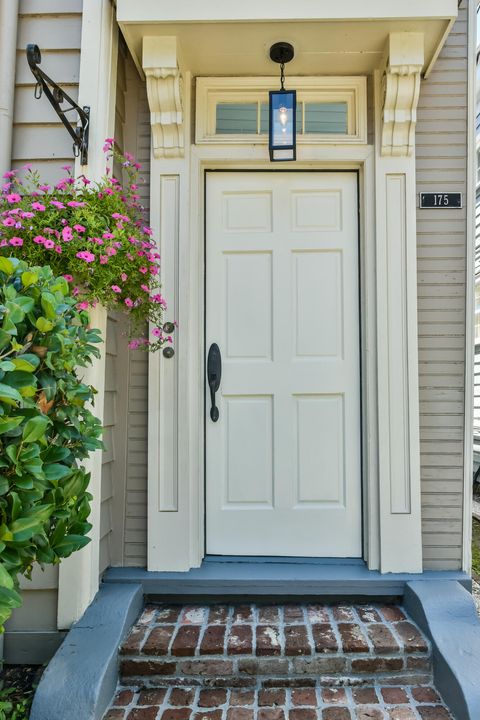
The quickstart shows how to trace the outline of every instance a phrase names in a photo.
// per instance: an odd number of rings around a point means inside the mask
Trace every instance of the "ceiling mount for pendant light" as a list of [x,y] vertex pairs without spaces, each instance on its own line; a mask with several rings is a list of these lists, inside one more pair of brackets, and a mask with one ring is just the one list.
[[285,65],[294,58],[294,48],[289,42],[278,42],[270,47],[270,57],[272,61],[280,64],[280,78],[281,86],[279,91],[269,91],[269,152],[271,161],[287,161],[296,159],[296,91],[285,90],[285,75],[284,71]]

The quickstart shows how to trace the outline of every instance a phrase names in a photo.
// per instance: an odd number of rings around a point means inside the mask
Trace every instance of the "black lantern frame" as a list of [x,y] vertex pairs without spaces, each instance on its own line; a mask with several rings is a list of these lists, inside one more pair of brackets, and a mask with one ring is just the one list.
[[[289,91],[283,90],[269,92],[269,153],[271,161],[291,161],[296,160],[296,91]],[[282,137],[278,130],[280,124],[279,115],[286,114],[285,134],[286,138],[282,142]]]
[[270,59],[279,64],[281,70],[280,77],[281,87],[279,91],[269,91],[269,153],[271,161],[291,161],[296,159],[296,91],[289,91],[284,88],[285,78],[284,69],[286,64],[294,58],[294,47],[288,42],[278,42],[270,47]]

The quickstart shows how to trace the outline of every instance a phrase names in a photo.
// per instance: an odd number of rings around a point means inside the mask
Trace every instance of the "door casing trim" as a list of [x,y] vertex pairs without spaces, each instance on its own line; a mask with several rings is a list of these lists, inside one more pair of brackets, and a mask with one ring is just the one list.
[[[175,373],[169,362],[155,355],[149,357],[149,466],[148,569],[184,571],[201,565],[205,550],[204,423],[204,300],[205,288],[204,265],[204,178],[207,171],[223,170],[238,171],[268,170],[271,166],[265,160],[264,147],[204,147],[192,146],[185,160],[153,161],[151,178],[152,226],[160,234],[162,256],[176,255],[179,263],[173,275],[184,280],[174,288],[166,288],[166,294],[173,303],[181,334],[176,346]],[[375,152],[373,146],[332,147],[302,147],[294,171],[354,171],[358,173],[360,301],[362,436],[363,518],[363,557],[370,569],[380,568],[380,530],[377,443],[376,313],[375,236]],[[178,458],[168,466],[177,476],[158,478],[158,463],[160,436],[166,422],[174,422],[177,438]],[[159,481],[177,483],[178,510],[162,512],[159,507]],[[176,213],[177,223],[165,218],[165,190],[176,207],[167,206],[169,213]],[[288,163],[278,163],[278,171],[292,170]],[[169,387],[174,381],[177,388],[168,395]]]

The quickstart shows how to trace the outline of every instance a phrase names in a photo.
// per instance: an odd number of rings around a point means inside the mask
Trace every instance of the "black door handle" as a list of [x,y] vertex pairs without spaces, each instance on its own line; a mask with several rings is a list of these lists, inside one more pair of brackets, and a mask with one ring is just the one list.
[[219,411],[215,403],[215,394],[218,390],[220,386],[221,376],[221,356],[220,349],[216,343],[213,343],[210,347],[207,362],[207,373],[208,383],[210,390],[211,404],[210,415],[212,422],[217,422],[219,418]]

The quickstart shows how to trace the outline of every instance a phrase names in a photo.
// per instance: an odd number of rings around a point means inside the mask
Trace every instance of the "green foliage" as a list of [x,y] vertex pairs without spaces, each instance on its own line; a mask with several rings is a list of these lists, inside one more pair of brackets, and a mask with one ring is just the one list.
[[30,697],[26,697],[19,699],[14,698],[15,692],[15,688],[8,688],[0,690],[0,720],[28,720],[30,713],[30,709],[32,698]]
[[474,518],[473,520],[472,535],[472,574],[474,578],[480,581],[480,522]]
[[94,390],[79,379],[76,371],[99,356],[100,331],[88,327],[88,314],[78,310],[65,279],[54,275],[49,267],[30,267],[18,259],[1,257],[0,262],[0,626],[4,624],[13,609],[21,604],[17,579],[22,575],[29,577],[34,563],[56,563],[88,543],[90,496],[87,490],[89,475],[79,463],[100,446],[101,425],[87,406],[93,402]]

